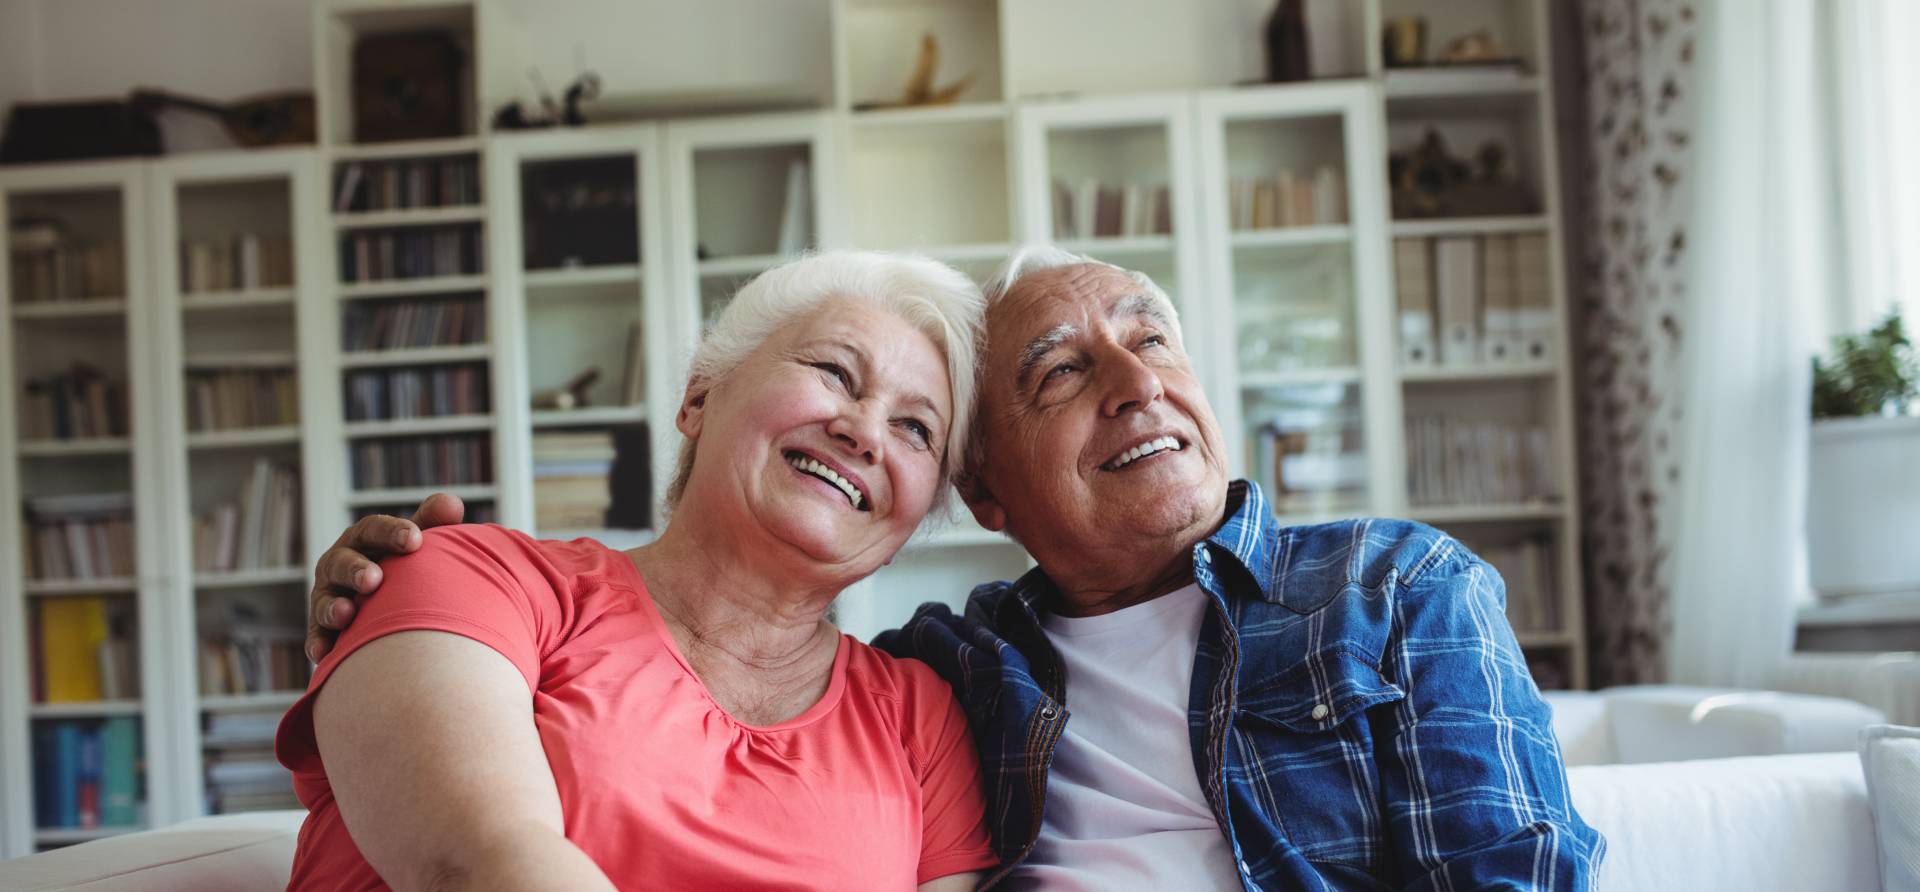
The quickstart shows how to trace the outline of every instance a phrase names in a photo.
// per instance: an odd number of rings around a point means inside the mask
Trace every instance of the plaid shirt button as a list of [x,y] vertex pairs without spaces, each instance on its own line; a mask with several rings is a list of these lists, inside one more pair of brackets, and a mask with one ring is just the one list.
[[1330,713],[1330,709],[1324,704],[1320,704],[1315,706],[1311,712],[1311,717],[1317,721],[1325,721]]

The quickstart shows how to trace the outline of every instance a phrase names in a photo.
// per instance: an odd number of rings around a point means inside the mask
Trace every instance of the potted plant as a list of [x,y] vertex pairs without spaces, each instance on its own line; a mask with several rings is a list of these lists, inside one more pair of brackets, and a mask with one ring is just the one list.
[[1809,456],[1807,536],[1811,585],[1824,598],[1905,592],[1920,593],[1920,418],[1911,414],[1920,404],[1920,362],[1897,309],[1869,332],[1836,338],[1830,361],[1814,360],[1812,406],[1814,419]]

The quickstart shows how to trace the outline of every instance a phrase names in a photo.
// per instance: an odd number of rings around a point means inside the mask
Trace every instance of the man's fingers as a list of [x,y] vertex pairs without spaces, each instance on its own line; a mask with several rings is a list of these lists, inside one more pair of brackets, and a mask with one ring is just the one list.
[[316,568],[316,592],[336,590],[361,594],[370,592],[377,588],[381,578],[381,572],[378,566],[368,555],[345,546],[337,546],[324,554]]
[[410,520],[389,515],[377,514],[363,518],[351,526],[336,543],[336,548],[345,548],[376,558],[392,553],[411,551],[418,546],[418,528]]
[[[445,493],[434,493],[422,502],[413,516],[412,523],[422,530],[432,527],[459,524],[464,519],[464,502],[456,496]],[[419,540],[416,535],[415,540],[415,548]]]
[[308,633],[305,644],[305,652],[309,662],[318,664],[331,649],[333,642],[330,636],[315,630]]

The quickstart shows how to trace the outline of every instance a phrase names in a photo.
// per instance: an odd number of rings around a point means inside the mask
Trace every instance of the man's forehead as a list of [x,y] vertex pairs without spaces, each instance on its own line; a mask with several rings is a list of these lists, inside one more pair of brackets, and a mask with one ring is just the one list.
[[987,312],[989,327],[1048,329],[1065,318],[1103,312],[1111,305],[1139,291],[1139,286],[1125,272],[1105,264],[1087,263],[1038,271],[1019,278],[1004,298],[989,305]]

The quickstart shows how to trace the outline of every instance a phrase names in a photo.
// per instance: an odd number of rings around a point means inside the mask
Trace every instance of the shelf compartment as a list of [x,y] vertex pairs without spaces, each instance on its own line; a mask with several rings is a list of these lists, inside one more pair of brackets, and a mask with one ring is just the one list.
[[187,433],[187,444],[189,449],[206,450],[288,445],[296,443],[300,440],[300,429],[296,425],[200,431]]
[[130,454],[132,447],[131,437],[90,437],[88,438],[23,440],[18,445],[18,455],[23,458],[55,458],[122,455]]
[[344,283],[339,286],[339,296],[344,300],[355,300],[404,296],[431,295],[456,292],[470,292],[484,290],[489,286],[489,277],[484,274],[440,276],[405,279],[395,279],[370,282]]
[[489,360],[493,354],[491,344],[479,344],[350,352],[340,354],[340,364],[342,368],[354,368],[446,364]]
[[348,497],[348,505],[354,507],[366,507],[396,505],[416,505],[435,493],[443,493],[455,496],[467,502],[480,501],[491,501],[497,497],[497,488],[490,484],[467,484],[461,485],[432,486],[355,490]]
[[309,570],[302,566],[262,568],[194,573],[192,586],[197,590],[238,588],[305,583],[310,579]]
[[289,306],[295,302],[296,290],[290,287],[267,288],[230,291],[202,292],[183,294],[180,301],[181,308],[186,312],[243,308]]
[[482,205],[460,205],[458,206],[410,208],[390,210],[335,213],[333,217],[335,227],[339,230],[438,225],[484,221],[487,209]]
[[411,435],[482,431],[492,428],[494,424],[494,415],[485,414],[390,420],[380,420],[349,422],[344,425],[345,436],[355,439],[377,437],[407,436]]

